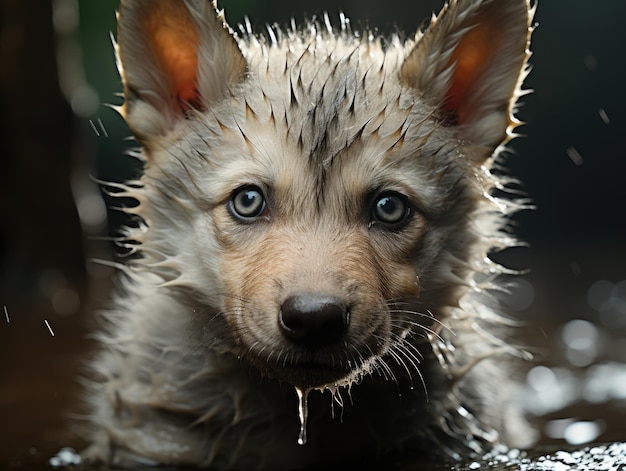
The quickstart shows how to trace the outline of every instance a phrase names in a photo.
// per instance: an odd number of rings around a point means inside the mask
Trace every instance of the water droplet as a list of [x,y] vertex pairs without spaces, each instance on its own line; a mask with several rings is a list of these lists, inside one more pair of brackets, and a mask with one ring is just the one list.
[[57,468],[66,467],[74,465],[78,465],[82,462],[81,457],[73,448],[67,447],[62,449],[58,452],[56,456],[52,457],[49,461],[49,465],[53,468]]
[[91,192],[91,188],[87,189],[81,189],[76,189],[75,201],[77,210],[81,224],[89,229],[98,229],[107,223],[107,214],[106,207],[99,193]]
[[580,389],[579,381],[570,371],[563,368],[548,368],[544,366],[536,366],[530,370],[527,376],[527,383],[532,392],[528,397],[530,400],[525,403],[526,409],[532,414],[537,416],[545,414],[552,411],[560,410],[578,398],[578,392]]
[[579,319],[574,319],[565,324],[562,329],[562,336],[563,340],[568,347],[578,350],[587,350],[594,347],[597,344],[599,335],[598,331],[595,325],[588,321]]
[[566,347],[566,358],[573,365],[582,367],[590,365],[596,358],[600,352],[601,343],[600,342],[600,333],[594,324],[584,320],[576,319],[570,321],[564,325],[561,334]]
[[579,445],[591,442],[597,439],[603,431],[604,427],[601,421],[580,421],[571,423],[567,426],[564,432],[564,438],[568,444],[575,445]]
[[598,61],[593,55],[588,53],[584,56],[583,60],[584,64],[588,70],[592,71],[596,69],[598,66]]
[[311,389],[302,389],[296,386],[295,388],[298,398],[298,408],[300,424],[300,430],[298,440],[298,445],[305,445],[307,442],[307,429],[308,407],[308,395]]
[[573,261],[571,262],[570,263],[570,268],[574,275],[578,276],[582,274],[582,269],[580,265],[577,261]]
[[575,165],[580,166],[584,164],[584,159],[577,149],[573,147],[568,147],[566,151],[567,154],[570,159]]
[[602,120],[606,125],[610,124],[610,119],[608,115],[604,109],[602,108],[601,107],[598,111],[599,114]]
[[626,280],[623,280],[614,285],[611,294],[611,303],[618,311],[622,313],[626,313]]
[[535,290],[533,285],[526,279],[519,278],[510,284],[510,295],[508,298],[509,306],[512,310],[521,311],[528,309],[533,304],[535,297]]
[[603,309],[610,301],[610,299],[614,285],[610,282],[606,280],[598,280],[591,285],[587,293],[587,299],[590,306],[594,309],[599,311]]
[[76,313],[80,307],[80,297],[76,291],[68,288],[62,288],[54,292],[51,300],[53,308],[57,314],[64,315],[70,315]]
[[549,421],[545,424],[544,430],[546,435],[551,438],[556,439],[563,439],[566,428],[575,421],[573,418],[566,418],[564,419],[557,419]]

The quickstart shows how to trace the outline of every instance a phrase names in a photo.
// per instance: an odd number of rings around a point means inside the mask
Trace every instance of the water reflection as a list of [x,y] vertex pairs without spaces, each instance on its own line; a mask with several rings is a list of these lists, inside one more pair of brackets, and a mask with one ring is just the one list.
[[559,411],[576,402],[584,402],[592,404],[626,400],[626,364],[612,362],[590,366],[588,369],[572,370],[561,367],[536,366],[527,373],[527,390],[525,408],[529,413],[535,416],[542,416],[552,412]]
[[527,375],[527,391],[525,395],[525,402],[524,406],[526,410],[530,415],[541,416],[551,412],[560,410],[564,408],[577,400],[580,380],[570,370],[559,367],[551,368],[544,366],[536,366],[529,371]]
[[592,421],[574,421],[567,426],[564,431],[563,437],[568,444],[577,445],[585,444],[593,442],[601,435],[605,428],[604,422],[599,420],[594,420]]
[[72,466],[81,464],[82,459],[78,453],[72,447],[67,447],[62,449],[53,457],[49,461],[49,465],[53,468],[60,468]]

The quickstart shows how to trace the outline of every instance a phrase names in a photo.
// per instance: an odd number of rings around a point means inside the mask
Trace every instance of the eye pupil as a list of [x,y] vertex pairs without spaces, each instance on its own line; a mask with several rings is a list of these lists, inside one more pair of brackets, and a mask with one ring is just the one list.
[[248,219],[259,217],[265,209],[266,202],[261,190],[255,187],[246,187],[237,191],[232,198],[230,204],[231,211],[233,215],[241,219]]
[[254,208],[258,203],[259,196],[257,192],[251,191],[247,191],[242,194],[239,200],[241,207],[250,210],[250,208]]
[[390,225],[397,225],[403,223],[407,218],[409,214],[409,209],[403,197],[397,194],[392,193],[390,194],[384,194],[377,199],[374,205],[372,217],[376,221]]

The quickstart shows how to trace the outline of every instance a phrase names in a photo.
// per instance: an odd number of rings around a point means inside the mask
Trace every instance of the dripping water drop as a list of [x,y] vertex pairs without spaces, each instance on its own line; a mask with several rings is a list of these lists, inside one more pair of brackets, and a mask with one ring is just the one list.
[[300,430],[298,440],[298,445],[305,445],[307,442],[307,428],[308,406],[308,396],[310,389],[308,388],[303,390],[297,386],[295,387],[298,398],[298,408],[300,424]]

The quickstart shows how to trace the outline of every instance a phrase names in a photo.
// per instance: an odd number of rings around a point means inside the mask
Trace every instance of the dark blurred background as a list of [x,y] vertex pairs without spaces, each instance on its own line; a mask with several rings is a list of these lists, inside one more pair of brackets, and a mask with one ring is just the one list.
[[[105,302],[111,283],[112,268],[86,260],[92,258],[111,259],[111,245],[96,238],[109,234],[121,219],[114,214],[107,216],[95,178],[117,182],[136,175],[138,169],[123,151],[133,145],[122,119],[106,104],[120,104],[121,85],[115,67],[110,33],[115,31],[116,0],[0,0],[0,277],[0,459],[37,460],[72,437],[60,418],[63,410],[76,403],[76,373],[88,349],[89,310]],[[517,117],[528,123],[519,130],[528,137],[513,141],[507,164],[538,207],[515,216],[516,231],[531,248],[510,250],[499,258],[515,268],[531,270],[514,288],[511,306],[527,327],[525,335],[539,354],[538,364],[563,365],[580,372],[597,363],[626,363],[626,208],[625,91],[626,1],[545,0],[539,4],[533,38],[532,72],[525,85],[535,93],[524,97]],[[398,29],[410,34],[443,4],[441,0],[300,0],[223,0],[220,4],[232,26],[248,16],[256,31],[262,32],[266,23],[282,24],[327,12],[337,25],[339,10],[351,18],[354,28],[364,25],[389,33]],[[593,349],[576,353],[567,336],[573,320],[578,322],[578,338],[594,344]],[[626,439],[625,429],[606,419],[599,440]],[[610,413],[624,422],[624,407],[614,407]],[[544,432],[544,442],[561,440]],[[572,414],[597,414],[587,409]]]

